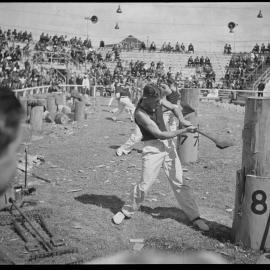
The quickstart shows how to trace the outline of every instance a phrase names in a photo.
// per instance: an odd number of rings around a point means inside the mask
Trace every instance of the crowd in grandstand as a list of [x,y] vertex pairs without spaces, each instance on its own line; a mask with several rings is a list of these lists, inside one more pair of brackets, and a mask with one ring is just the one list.
[[187,66],[190,67],[204,67],[209,65],[210,66],[212,65],[210,60],[208,56],[205,57],[205,59],[202,55],[199,59],[199,56],[196,56],[193,60],[193,58],[191,55],[188,59]]
[[0,40],[2,41],[6,40],[7,41],[24,42],[32,41],[32,34],[30,31],[29,33],[26,31],[17,31],[17,29],[14,29],[13,31],[10,29],[6,30],[8,31],[3,31],[0,26]]
[[224,83],[227,88],[236,89],[240,90],[245,88],[248,84],[248,82],[253,80],[255,76],[254,73],[258,72],[263,69],[263,65],[270,65],[270,56],[265,56],[258,53],[254,53],[254,50],[251,51],[253,52],[249,53],[240,54],[232,56],[225,74],[224,79]]
[[[90,84],[101,85],[106,89],[105,93],[111,93],[114,83],[134,85],[138,79],[163,81],[169,78],[173,78],[179,87],[223,88],[242,89],[246,86],[247,82],[252,79],[252,72],[261,68],[262,64],[270,65],[270,55],[262,55],[270,51],[270,43],[266,48],[263,43],[260,47],[257,43],[250,53],[232,55],[231,59],[222,84],[215,81],[215,74],[209,57],[189,56],[187,66],[196,68],[196,73],[187,77],[183,77],[180,70],[173,72],[171,67],[166,67],[166,72],[164,64],[160,61],[156,63],[153,61],[148,65],[142,61],[139,61],[126,63],[121,60],[121,51],[127,49],[127,44],[123,43],[116,44],[110,49],[104,50],[105,44],[101,39],[98,50],[93,48],[90,39],[83,39],[79,37],[68,38],[63,35],[51,35],[42,33],[38,41],[34,46],[35,53],[30,57],[30,42],[32,39],[32,34],[25,31],[10,30],[4,31],[0,28],[0,62],[1,68],[0,79],[0,83],[10,86],[12,89],[38,86],[45,85],[52,85],[57,86],[57,84],[64,83],[82,85],[84,80],[88,79]],[[34,63],[50,61],[64,64],[72,59],[76,63],[84,65],[87,71],[81,72],[72,72],[67,82],[54,69],[36,68]],[[164,42],[160,50],[164,52],[177,52],[194,53],[194,46],[190,43],[186,49],[183,43],[172,46],[170,42]],[[143,41],[140,45],[139,50],[157,51],[156,43],[152,41],[147,49]],[[224,54],[231,54],[231,44],[225,44],[224,49]],[[108,62],[116,63],[113,73],[107,66]],[[14,42],[25,42],[22,49],[19,45],[14,45]]]

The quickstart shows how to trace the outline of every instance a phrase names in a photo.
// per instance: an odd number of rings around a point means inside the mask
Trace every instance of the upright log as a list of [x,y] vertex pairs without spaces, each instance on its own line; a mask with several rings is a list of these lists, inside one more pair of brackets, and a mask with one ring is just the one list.
[[76,99],[75,103],[75,107],[74,120],[79,122],[83,120],[84,118],[84,108],[85,103],[81,101],[77,101]]
[[55,123],[58,124],[67,124],[69,120],[68,116],[63,113],[60,112],[56,114],[55,119]]
[[[197,161],[198,157],[199,134],[197,133],[186,133],[188,134],[183,134],[178,136],[177,141],[177,151],[180,159],[182,163],[186,163],[193,162]],[[200,90],[198,89],[182,89],[181,92],[181,101],[186,103],[192,107],[195,111],[195,112],[188,115],[184,118],[189,121],[195,126],[199,125],[198,124],[198,112],[199,100]]]
[[49,114],[54,115],[56,113],[57,109],[56,103],[55,101],[55,97],[53,96],[48,96],[47,99],[47,110],[51,113]]
[[270,143],[270,97],[249,97],[246,101],[244,124],[242,135],[243,144],[242,155],[242,166],[241,170],[237,171],[236,184],[235,203],[232,236],[236,243],[241,243],[246,247],[258,250],[263,249],[270,248],[270,238],[269,234],[270,218]]
[[32,129],[38,131],[42,130],[43,114],[43,106],[34,106],[36,107],[32,107],[30,117],[30,123],[32,127]]
[[24,110],[25,114],[25,116],[27,116],[27,112],[28,108],[27,109],[28,103],[26,98],[21,98],[23,97],[19,98],[21,104]]
[[65,93],[55,93],[54,95],[55,97],[56,105],[66,105],[66,97]]

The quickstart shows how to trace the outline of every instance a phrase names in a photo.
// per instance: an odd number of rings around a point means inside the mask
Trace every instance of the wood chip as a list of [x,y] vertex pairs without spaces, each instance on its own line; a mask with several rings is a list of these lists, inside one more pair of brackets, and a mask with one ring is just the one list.
[[129,241],[132,243],[144,243],[144,239],[140,238],[138,239],[130,239]]
[[76,192],[84,190],[82,189],[74,189],[76,190],[71,190],[67,191],[67,193]]
[[103,164],[101,165],[95,166],[98,168],[106,167],[107,166]]
[[137,243],[133,246],[133,250],[140,251],[144,246],[144,244],[142,243]]

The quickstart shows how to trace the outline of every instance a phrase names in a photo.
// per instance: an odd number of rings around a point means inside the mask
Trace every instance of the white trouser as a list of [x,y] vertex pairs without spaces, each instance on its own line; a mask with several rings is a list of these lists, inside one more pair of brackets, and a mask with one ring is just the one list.
[[109,108],[111,106],[113,101],[114,101],[115,97],[116,96],[112,95],[109,101],[108,106]]
[[135,126],[135,130],[131,135],[127,141],[122,145],[118,148],[125,154],[127,154],[131,152],[133,148],[134,144],[135,144],[141,141],[142,138],[142,134],[137,124]]
[[135,108],[134,104],[132,103],[129,97],[121,97],[118,103],[118,108],[116,112],[114,112],[115,116],[115,117],[120,115],[124,110],[127,110],[130,115],[130,118],[133,120]]
[[176,117],[172,111],[167,111],[163,113],[163,117],[166,127],[167,130],[170,131],[174,131],[178,129],[178,125],[177,127],[178,122]]
[[156,180],[162,165],[164,170],[175,196],[180,206],[191,221],[199,216],[199,211],[196,203],[191,194],[190,188],[184,181],[182,177],[182,169],[179,157],[178,157],[173,140],[150,140],[144,142],[144,145],[142,157],[142,176],[140,181],[130,190],[130,194],[121,211],[129,218],[140,206],[152,185]]

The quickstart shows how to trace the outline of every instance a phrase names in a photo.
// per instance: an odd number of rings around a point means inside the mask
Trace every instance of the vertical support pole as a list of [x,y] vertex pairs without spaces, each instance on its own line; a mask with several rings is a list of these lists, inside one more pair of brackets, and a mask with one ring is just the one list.
[[[197,161],[198,157],[199,134],[197,133],[186,133],[188,134],[183,134],[178,136],[177,141],[177,151],[180,159],[182,163],[186,163],[193,162]],[[198,126],[198,114],[199,98],[200,90],[195,88],[196,89],[182,89],[181,94],[181,101],[186,103],[192,107],[195,111],[194,113],[189,114],[186,118],[186,120],[190,121],[194,126]]]
[[264,249],[267,245],[270,249],[270,235],[268,235],[267,224],[266,224],[270,214],[270,168],[269,164],[270,156],[270,97],[247,97],[246,102],[244,125],[242,133],[243,146],[242,153],[242,168],[237,172],[234,215],[232,230],[232,237],[235,242],[244,244],[245,247],[256,249]]

